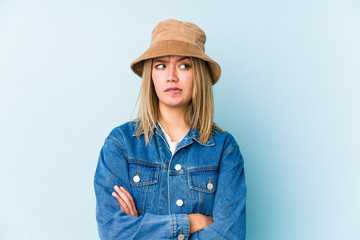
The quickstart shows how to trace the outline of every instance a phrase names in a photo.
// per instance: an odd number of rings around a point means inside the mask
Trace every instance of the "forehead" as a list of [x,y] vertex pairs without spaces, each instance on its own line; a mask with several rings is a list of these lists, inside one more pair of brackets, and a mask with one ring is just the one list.
[[186,56],[168,55],[170,56],[163,56],[155,58],[154,57],[154,61],[164,61],[162,62],[177,61],[175,62],[186,60],[190,60],[190,57]]

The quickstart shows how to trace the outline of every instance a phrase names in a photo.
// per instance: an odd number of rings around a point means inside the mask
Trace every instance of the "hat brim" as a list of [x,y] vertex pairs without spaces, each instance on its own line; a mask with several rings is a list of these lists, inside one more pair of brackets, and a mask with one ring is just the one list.
[[221,69],[218,63],[213,60],[204,53],[203,50],[191,44],[185,42],[173,40],[164,40],[159,42],[153,43],[141,56],[131,63],[131,68],[136,75],[142,77],[144,62],[145,60],[163,56],[173,55],[182,56],[196,57],[201,59],[207,62],[209,67],[210,72],[212,77],[212,82],[213,86],[219,79],[221,74]]

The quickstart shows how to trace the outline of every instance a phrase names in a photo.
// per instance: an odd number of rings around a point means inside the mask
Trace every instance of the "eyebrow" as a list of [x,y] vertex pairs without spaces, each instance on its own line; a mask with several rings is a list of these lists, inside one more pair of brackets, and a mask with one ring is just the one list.
[[[158,59],[154,59],[154,62],[158,62],[163,63],[170,62],[168,60]],[[183,57],[182,57],[178,60],[176,61],[179,62],[187,59],[191,59],[189,57],[185,56]]]

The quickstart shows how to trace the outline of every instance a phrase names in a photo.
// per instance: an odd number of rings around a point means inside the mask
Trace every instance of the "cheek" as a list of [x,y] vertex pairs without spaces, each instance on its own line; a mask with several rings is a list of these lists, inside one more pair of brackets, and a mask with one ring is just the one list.
[[156,74],[155,75],[153,71],[152,76],[152,80],[155,90],[157,89],[159,84],[158,77]]
[[156,75],[154,79],[154,73],[152,76],[152,81],[154,88],[156,94],[159,99],[159,93],[161,96],[161,87],[160,80],[159,82],[157,77],[156,79]]
[[189,75],[187,78],[186,84],[188,89],[190,90],[188,91],[192,94],[193,89],[194,85],[194,81],[193,76],[194,75],[190,74]]

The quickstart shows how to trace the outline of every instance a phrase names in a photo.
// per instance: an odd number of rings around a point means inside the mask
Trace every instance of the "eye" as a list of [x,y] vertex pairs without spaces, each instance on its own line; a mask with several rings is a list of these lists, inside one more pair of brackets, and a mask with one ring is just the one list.
[[159,64],[155,65],[155,68],[160,69],[164,69],[165,67],[165,65],[163,64]]
[[181,69],[190,69],[190,65],[186,63],[182,64],[180,66]]

